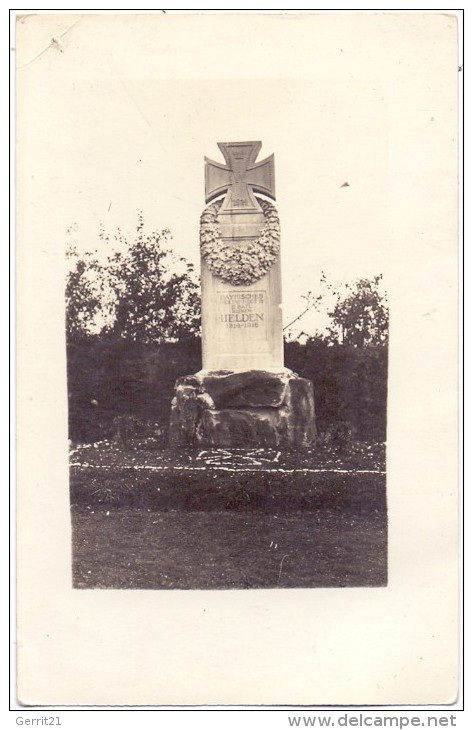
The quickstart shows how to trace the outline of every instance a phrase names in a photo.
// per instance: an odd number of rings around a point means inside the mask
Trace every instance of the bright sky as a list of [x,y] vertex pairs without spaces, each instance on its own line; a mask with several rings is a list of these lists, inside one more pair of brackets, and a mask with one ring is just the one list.
[[[342,281],[382,272],[383,213],[385,209],[386,146],[382,102],[366,90],[366,105],[356,104],[360,89],[320,91],[316,85],[294,81],[262,82],[127,82],[119,79],[100,85],[81,84],[71,93],[70,120],[81,118],[80,134],[69,139],[68,176],[74,201],[73,209],[80,243],[87,247],[101,220],[109,232],[117,226],[132,230],[138,210],[142,208],[147,226],[171,229],[175,251],[199,264],[198,224],[204,204],[204,155],[223,162],[216,143],[220,141],[260,140],[264,143],[260,158],[275,152],[277,207],[281,218],[283,287],[285,320],[290,322],[301,308],[300,295],[317,289],[322,269],[332,278]],[[251,115],[245,112],[245,99],[251,99]]]
[[[330,281],[341,283],[384,272],[388,247],[388,108],[385,80],[372,62],[375,52],[390,53],[390,37],[375,33],[381,18],[364,16],[359,32],[373,31],[366,54],[353,24],[359,16],[337,17],[336,27],[331,16],[248,16],[244,39],[234,31],[233,16],[84,16],[76,19],[72,16],[39,16],[44,26],[45,52],[38,40],[38,27],[30,35],[26,18],[19,64],[30,88],[29,101],[56,159],[56,177],[60,179],[64,230],[74,224],[79,251],[99,246],[98,229],[101,222],[110,233],[117,227],[132,231],[140,208],[148,228],[170,228],[175,252],[199,264],[199,219],[204,202],[204,156],[223,162],[216,142],[262,140],[260,159],[275,153],[276,203],[281,219],[284,322],[290,322],[303,308],[302,294],[317,290],[322,270]],[[399,16],[398,33],[392,33],[394,50],[408,20]],[[48,48],[47,39],[56,36],[61,48]],[[316,324],[307,317],[300,324],[308,331]]]
[[[204,154],[223,163],[216,142],[261,139],[264,144],[259,158],[275,152],[277,202],[286,239],[290,238],[291,258],[303,252],[323,264],[342,266],[347,254],[346,245],[360,235],[359,225],[365,229],[364,248],[376,235],[380,221],[379,208],[384,206],[382,180],[386,173],[386,144],[382,104],[371,95],[369,114],[365,105],[354,108],[358,89],[340,99],[337,89],[323,96],[314,85],[293,82],[230,82],[225,84],[206,82],[136,82],[132,86],[120,79],[92,87],[88,83],[75,88],[67,110],[74,133],[69,140],[67,172],[80,221],[101,220],[107,225],[123,224],[142,207],[146,219],[159,226],[169,226],[175,235],[176,245],[189,256],[198,254],[198,247],[191,244],[204,203]],[[363,266],[372,258],[377,246],[374,239],[369,251],[360,251]],[[250,118],[241,112],[246,98],[253,99]],[[208,102],[213,98],[219,98],[218,108]],[[313,98],[322,98],[314,111]],[[301,122],[294,124],[294,116],[301,117]],[[277,104],[281,95],[286,103]],[[73,122],[80,119],[80,130]],[[349,181],[350,188],[340,186]]]

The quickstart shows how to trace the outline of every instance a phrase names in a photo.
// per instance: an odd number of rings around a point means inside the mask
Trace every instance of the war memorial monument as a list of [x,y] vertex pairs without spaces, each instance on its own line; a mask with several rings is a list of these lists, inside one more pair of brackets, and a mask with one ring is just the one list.
[[268,199],[275,200],[274,155],[257,162],[261,141],[218,143],[226,164],[205,159],[205,202],[209,204],[202,213],[200,223],[202,312],[202,368],[199,372],[177,379],[170,420],[170,444],[175,447],[279,447],[297,449],[313,446],[316,436],[313,385],[284,366],[283,347],[280,239],[280,224],[276,208]]

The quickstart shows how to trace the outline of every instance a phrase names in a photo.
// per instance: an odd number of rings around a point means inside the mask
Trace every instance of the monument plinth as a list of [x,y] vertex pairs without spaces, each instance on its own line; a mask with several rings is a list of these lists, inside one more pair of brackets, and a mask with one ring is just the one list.
[[227,164],[205,160],[205,201],[210,204],[202,213],[200,226],[202,307],[202,371],[178,380],[171,413],[170,438],[172,444],[182,446],[212,445],[225,447],[250,445],[299,447],[310,446],[316,437],[312,384],[284,367],[281,296],[280,227],[277,210],[267,198],[275,199],[273,155],[260,162],[255,162],[262,142],[218,143]]

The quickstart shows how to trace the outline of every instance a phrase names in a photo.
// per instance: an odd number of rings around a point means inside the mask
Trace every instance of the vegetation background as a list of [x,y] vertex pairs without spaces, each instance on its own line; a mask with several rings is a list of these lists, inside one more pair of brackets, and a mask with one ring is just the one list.
[[[101,229],[99,235],[101,247],[108,248],[108,255],[100,261],[96,253],[79,254],[72,243],[68,249],[69,267],[66,286],[66,318],[69,404],[69,436],[72,442],[86,443],[116,436],[126,418],[134,429],[151,429],[159,445],[167,444],[167,427],[175,382],[178,377],[198,371],[201,367],[200,316],[200,292],[194,266],[172,252],[170,230],[147,231],[140,212],[134,238],[127,238],[120,229],[112,236]],[[381,276],[363,279],[337,287],[321,272],[320,281],[314,283],[314,291],[302,295],[303,304],[300,314],[286,326],[285,365],[313,382],[319,439],[327,441],[338,438],[380,442],[386,439],[388,309]],[[323,331],[304,332],[304,315],[315,310],[325,315],[326,326]]]

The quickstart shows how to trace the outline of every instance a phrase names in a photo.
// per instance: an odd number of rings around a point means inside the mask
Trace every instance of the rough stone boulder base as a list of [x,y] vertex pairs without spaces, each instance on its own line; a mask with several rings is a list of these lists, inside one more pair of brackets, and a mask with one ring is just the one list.
[[223,448],[257,446],[272,448],[282,447],[291,448],[304,448],[313,445],[316,433],[312,383],[288,371],[277,373],[262,371],[247,371],[238,373],[220,372],[202,373],[180,379],[176,384],[175,397],[173,401],[170,426],[171,446],[180,447],[212,446]]
[[257,445],[269,448],[277,446],[279,442],[278,433],[278,409],[248,409],[242,410],[235,409],[213,410],[206,410],[202,415],[202,429],[204,438],[209,446],[224,447],[245,447],[249,445]]
[[314,444],[316,436],[316,427],[313,386],[312,381],[296,376],[289,380],[288,385],[288,394],[287,403],[289,412],[291,416],[288,420],[289,437],[288,438],[291,443],[297,446],[310,446]]
[[283,376],[269,372],[257,370],[251,370],[242,372],[224,372],[215,375],[209,374],[203,380],[204,389],[211,397],[216,408],[239,407],[253,406],[258,407],[277,407],[281,405],[284,397],[286,384]]

